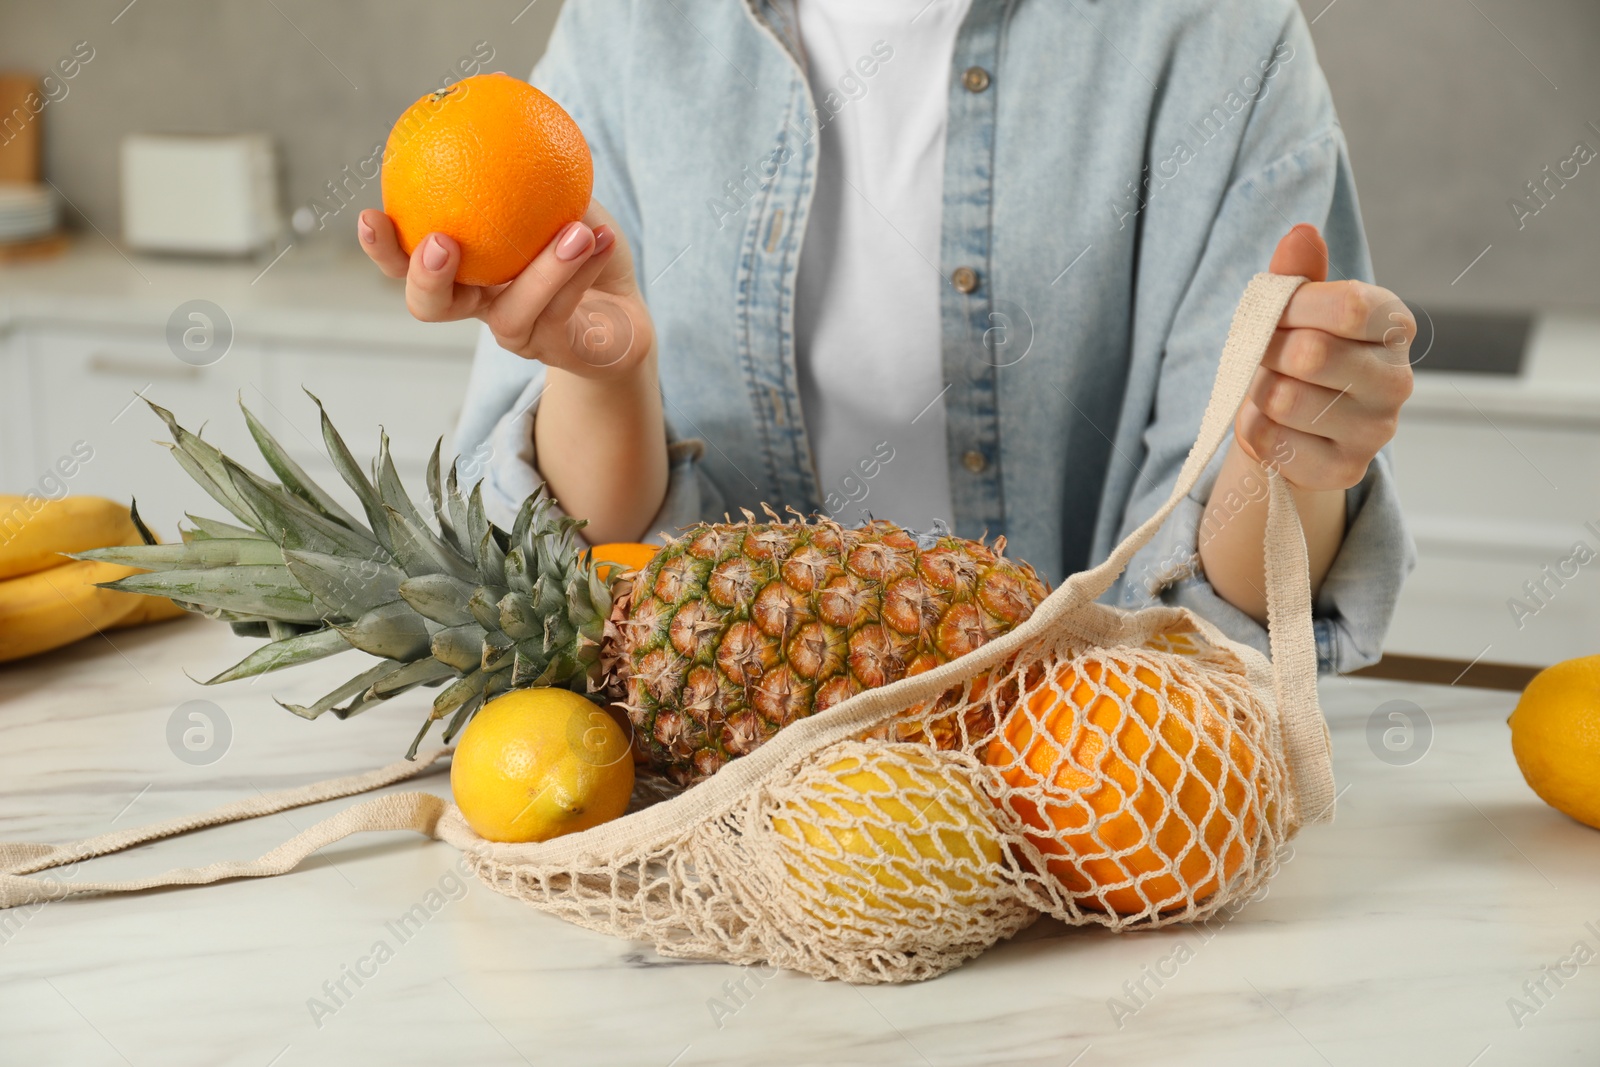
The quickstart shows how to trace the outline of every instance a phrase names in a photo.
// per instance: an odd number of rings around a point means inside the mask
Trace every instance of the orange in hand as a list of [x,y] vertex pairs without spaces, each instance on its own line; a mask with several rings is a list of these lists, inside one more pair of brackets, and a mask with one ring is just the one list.
[[1108,657],[1063,664],[1056,669],[1054,687],[1042,679],[1029,687],[984,756],[1013,790],[999,800],[1027,827],[1026,838],[1045,855],[1050,873],[1080,907],[1126,915],[1175,910],[1208,897],[1238,873],[1256,842],[1261,787],[1257,757],[1221,711],[1191,691],[1172,686],[1153,670]]
[[467,285],[490,286],[510,281],[568,224],[581,219],[590,206],[594,168],[583,134],[571,117],[549,97],[522,80],[496,73],[474,76],[422,97],[402,114],[392,130],[385,151],[382,176],[383,210],[393,220],[401,247],[409,255],[429,233],[440,232],[456,240],[463,250],[456,280]]

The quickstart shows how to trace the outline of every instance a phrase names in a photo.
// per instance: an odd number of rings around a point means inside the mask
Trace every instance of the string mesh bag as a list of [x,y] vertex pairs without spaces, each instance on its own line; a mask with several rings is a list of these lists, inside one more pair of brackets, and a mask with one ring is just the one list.
[[1253,279],[1238,307],[1199,434],[1168,500],[1095,567],[1071,576],[1012,631],[938,668],[862,693],[794,724],[700,783],[678,792],[643,774],[627,815],[589,830],[539,843],[496,844],[477,837],[454,806],[427,792],[376,797],[325,820],[260,860],[183,869],[137,883],[83,883],[53,891],[29,873],[166,834],[374,788],[416,774],[448,749],[362,776],[250,799],[192,819],[63,846],[0,846],[0,906],[79,891],[120,890],[282,873],[317,848],[359,830],[409,828],[458,846],[482,882],[547,913],[607,934],[651,943],[663,955],[782,967],[851,982],[901,982],[938,976],[1047,914],[1067,923],[1122,930],[1197,921],[1251,897],[1272,874],[1279,847],[1305,824],[1332,817],[1334,796],[1328,737],[1316,699],[1316,662],[1305,546],[1287,484],[1269,469],[1265,553],[1270,659],[1183,608],[1161,605],[1130,612],[1098,601],[1196,483],[1223,440],[1288,299],[1303,279],[1262,274]]
[[1197,480],[1224,437],[1284,306],[1301,279],[1260,275],[1241,300],[1201,431],[1168,501],[1096,567],[1068,578],[1014,631],[935,670],[860,694],[794,725],[696,787],[583,834],[525,846],[478,840],[452,810],[441,821],[439,832],[467,852],[480,877],[499,890],[581,925],[654,944],[662,954],[774,965],[853,982],[914,981],[941,974],[1047,913],[1065,922],[1123,929],[1198,921],[1254,893],[1272,875],[1279,847],[1307,820],[1331,816],[1333,792],[1327,733],[1317,706],[1305,548],[1292,500],[1280,474],[1268,471],[1267,575],[1271,660],[1183,608],[1159,606],[1131,612],[1097,602]]
[[1204,919],[1225,903],[1253,892],[1271,872],[1272,858],[1287,835],[1284,774],[1268,706],[1256,698],[1240,656],[1211,642],[1181,613],[1112,613],[1110,627],[1091,634],[1057,634],[1021,650],[1005,674],[968,683],[946,708],[920,710],[893,725],[891,736],[947,737],[948,758],[972,769],[990,800],[1014,881],[1034,908],[1072,924],[1094,922],[1117,928]]

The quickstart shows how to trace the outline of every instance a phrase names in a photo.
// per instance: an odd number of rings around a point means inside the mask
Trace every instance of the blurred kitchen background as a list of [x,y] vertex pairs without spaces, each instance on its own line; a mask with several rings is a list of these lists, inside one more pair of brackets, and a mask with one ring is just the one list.
[[[167,538],[185,509],[205,506],[179,470],[148,443],[161,427],[135,394],[155,397],[187,421],[210,416],[207,437],[228,448],[250,448],[231,401],[238,393],[315,474],[329,474],[305,384],[325,401],[361,455],[375,447],[368,430],[385,423],[404,472],[418,477],[436,438],[453,427],[476,333],[471,324],[424,326],[408,319],[396,286],[377,276],[354,247],[355,212],[380,203],[375,155],[398,112],[428,89],[484,69],[527,75],[553,26],[560,0],[51,0],[0,0],[0,73],[34,78],[38,115],[25,103],[29,82],[0,77],[0,488],[0,492],[129,494]],[[1410,0],[1303,0],[1348,138],[1379,280],[1419,309],[1418,384],[1394,450],[1421,557],[1387,646],[1390,654],[1538,665],[1600,649],[1600,159],[1600,7],[1591,0]]]

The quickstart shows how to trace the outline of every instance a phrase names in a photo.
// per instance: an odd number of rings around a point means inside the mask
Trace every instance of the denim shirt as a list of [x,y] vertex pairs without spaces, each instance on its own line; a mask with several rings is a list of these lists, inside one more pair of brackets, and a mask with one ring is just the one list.
[[[1294,222],[1315,222],[1328,240],[1331,279],[1373,277],[1344,139],[1302,15],[1294,0],[974,0],[955,44],[949,96],[940,263],[947,451],[957,535],[1007,537],[1009,551],[1053,582],[1098,560],[1166,498],[1198,428],[1233,311],[1245,285]],[[871,89],[870,65],[820,94],[806,80],[791,3],[772,0],[568,0],[532,81],[563,105],[586,132],[595,162],[595,196],[614,215],[635,253],[637,275],[656,326],[672,475],[656,531],[763,505],[819,512],[833,487],[818,484],[799,401],[793,321],[796,275],[818,165],[819,125]],[[1415,551],[1403,522],[1387,448],[1347,496],[1347,536],[1315,603],[1320,669],[1345,672],[1375,661]],[[505,522],[539,482],[532,430],[544,368],[499,349],[486,332],[477,352],[456,443],[471,476],[481,474],[490,515]],[[1224,500],[1204,514],[1221,456],[1105,599],[1130,608],[1160,602],[1187,606],[1234,638],[1268,651],[1265,629],[1214,592],[1198,565],[1197,537],[1244,503]]]

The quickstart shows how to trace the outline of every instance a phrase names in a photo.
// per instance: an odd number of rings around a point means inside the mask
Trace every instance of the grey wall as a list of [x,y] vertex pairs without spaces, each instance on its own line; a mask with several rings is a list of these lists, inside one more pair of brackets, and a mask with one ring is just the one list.
[[[126,131],[204,133],[263,131],[275,137],[283,158],[286,212],[325,191],[323,184],[368,157],[404,108],[433,87],[483,41],[495,52],[487,68],[526,76],[544,46],[560,0],[245,0],[138,0],[124,11],[127,0],[0,0],[0,67],[45,71],[83,40],[94,48],[94,58],[68,83],[66,96],[44,108],[46,174],[84,214],[110,235],[119,233],[118,143]],[[344,210],[317,239],[352,240],[354,210]],[[379,206],[378,187],[373,182],[354,203],[354,207]]]
[[[1590,163],[1521,228],[1506,201],[1526,193],[1524,185],[1569,158],[1578,140],[1600,152],[1600,107],[1600,5],[1591,0],[1403,0],[1301,0],[1346,131],[1378,278],[1402,294],[1432,306],[1571,308],[1600,312],[1600,158]],[[1490,244],[1494,247],[1457,283],[1451,281]]]
[[[1600,159],[1589,164],[1520,230],[1505,202],[1582,140],[1600,151],[1600,86],[1600,5],[1591,0],[1407,0],[1302,0],[1348,136],[1380,281],[1430,307],[1579,308],[1600,312]],[[93,221],[111,234],[118,230],[116,145],[128,130],[203,132],[261,129],[277,137],[286,159],[286,200],[290,208],[311,198],[344,167],[365,158],[404,106],[432,87],[482,40],[496,51],[490,67],[525,74],[541,51],[560,0],[345,0],[139,0],[112,23],[126,0],[0,0],[0,66],[47,67],[86,39],[97,54],[71,84],[68,97],[47,108],[47,173]],[[1489,245],[1494,247],[1456,284],[1451,281]],[[331,226],[347,240],[346,214]],[[357,203],[377,205],[375,185]]]

